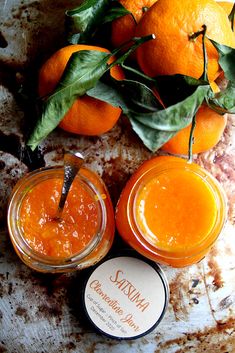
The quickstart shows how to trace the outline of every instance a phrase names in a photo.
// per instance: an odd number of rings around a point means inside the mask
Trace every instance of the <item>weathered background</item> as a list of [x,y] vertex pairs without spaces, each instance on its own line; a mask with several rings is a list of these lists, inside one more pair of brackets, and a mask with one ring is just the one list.
[[[235,135],[234,118],[229,117],[228,125],[222,140],[214,150],[196,157],[196,161],[207,168],[223,184],[229,200],[229,218],[224,231],[215,246],[204,260],[198,264],[181,270],[163,268],[169,281],[171,293],[168,311],[160,325],[151,334],[135,341],[115,341],[96,334],[85,323],[79,311],[79,272],[68,275],[44,275],[33,272],[19,261],[10,243],[5,223],[6,203],[11,189],[18,179],[30,169],[40,166],[61,163],[64,150],[79,150],[84,153],[87,165],[101,175],[109,188],[114,204],[125,182],[142,161],[151,157],[150,153],[142,146],[123,117],[112,131],[100,137],[88,138],[73,136],[59,130],[52,133],[42,146],[41,153],[29,155],[25,154],[23,147],[23,131],[27,130],[28,121],[33,120],[33,109],[27,101],[23,102],[18,95],[18,90],[21,84],[35,91],[38,69],[43,61],[64,44],[64,10],[77,5],[79,1],[51,0],[0,0],[0,188],[0,352],[19,353],[63,352],[92,353],[122,353],[128,349],[128,353],[180,353],[187,352],[200,353],[235,352],[235,159]],[[121,246],[118,237],[114,246]]]

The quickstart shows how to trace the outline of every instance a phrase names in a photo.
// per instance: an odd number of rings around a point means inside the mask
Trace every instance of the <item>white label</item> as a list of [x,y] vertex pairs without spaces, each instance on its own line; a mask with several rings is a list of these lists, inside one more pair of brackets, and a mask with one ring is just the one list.
[[160,317],[164,310],[166,305],[166,291],[162,279],[156,270],[146,262],[133,257],[124,257],[120,256],[106,261],[94,270],[87,283],[85,291],[85,306],[88,314],[93,322],[100,330],[109,335],[121,338],[130,338],[144,334],[146,332],[154,326]]

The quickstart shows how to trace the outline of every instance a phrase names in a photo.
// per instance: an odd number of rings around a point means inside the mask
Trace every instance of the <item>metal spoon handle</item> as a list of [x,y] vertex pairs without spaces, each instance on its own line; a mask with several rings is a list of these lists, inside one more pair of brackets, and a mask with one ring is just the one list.
[[73,181],[75,177],[82,165],[84,161],[84,159],[82,155],[78,152],[74,153],[67,152],[64,156],[64,177],[61,195],[57,211],[56,219],[60,219],[62,214],[65,203],[71,186]]

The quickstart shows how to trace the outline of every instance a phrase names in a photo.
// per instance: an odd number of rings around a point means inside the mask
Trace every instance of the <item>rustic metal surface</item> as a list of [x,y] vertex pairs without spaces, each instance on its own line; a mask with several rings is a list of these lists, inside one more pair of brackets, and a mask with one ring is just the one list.
[[[235,352],[235,199],[235,128],[230,117],[223,139],[216,148],[197,157],[197,161],[213,173],[224,186],[229,202],[229,219],[224,231],[215,246],[202,262],[191,267],[179,270],[163,267],[169,281],[171,293],[169,307],[165,317],[159,326],[150,334],[135,341],[117,341],[108,339],[95,333],[85,322],[79,309],[80,272],[67,275],[42,275],[32,271],[20,262],[11,245],[5,225],[5,214],[7,198],[14,183],[28,170],[37,166],[62,163],[63,150],[79,150],[84,153],[87,165],[97,171],[104,178],[115,204],[122,187],[128,178],[143,160],[151,157],[150,153],[141,145],[123,117],[112,131],[100,137],[88,138],[73,136],[59,130],[52,133],[42,146],[41,154],[26,156],[23,149],[23,133],[27,119],[34,119],[27,104],[19,101],[17,92],[21,83],[36,85],[36,73],[42,61],[63,44],[63,19],[64,11],[68,6],[66,1],[39,0],[41,1],[0,0],[0,141],[0,344],[0,352],[19,353],[59,352],[102,353],[108,350],[112,353],[122,353],[128,349],[128,353],[168,353]],[[69,6],[74,7],[79,1],[70,1]],[[120,246],[118,237],[115,246]]]

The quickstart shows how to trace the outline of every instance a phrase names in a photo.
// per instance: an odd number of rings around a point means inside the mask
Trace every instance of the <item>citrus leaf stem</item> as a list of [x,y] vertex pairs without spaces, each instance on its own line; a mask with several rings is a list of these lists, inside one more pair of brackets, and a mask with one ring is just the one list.
[[199,36],[205,32],[205,28],[203,28],[207,26],[203,25],[202,24],[203,29],[199,31],[191,33],[189,36],[189,40],[194,41],[196,40],[198,36]]
[[[195,32],[199,35],[202,34],[202,38],[203,54],[203,72],[201,77],[199,78],[202,80],[209,82],[207,73],[208,67],[208,60],[205,42],[206,31],[207,29],[206,25],[203,25],[202,28],[204,29],[199,32]],[[189,140],[188,157],[188,162],[191,163],[192,163],[193,159],[193,150],[194,136],[194,132],[196,125],[196,114],[195,114],[192,119],[191,127],[190,132]]]
[[143,14],[147,12],[149,8],[150,7],[145,6],[143,7],[142,8],[142,12]]
[[193,159],[193,152],[192,152],[194,140],[194,132],[196,125],[196,113],[193,117],[190,131],[189,143],[188,154],[188,162],[191,163],[192,163]]
[[203,73],[201,77],[199,78],[201,79],[207,82],[208,82],[208,77],[207,73],[208,69],[208,61],[206,49],[205,40],[207,27],[204,23],[202,26],[203,29],[199,31],[193,33],[189,35],[189,40],[194,41],[195,41],[198,36],[202,35],[203,54],[203,65],[204,63],[203,69]]
[[206,49],[205,40],[206,32],[207,28],[206,25],[203,25],[202,37],[203,53],[203,62],[204,64],[203,69],[203,73],[200,79],[201,79],[208,82],[208,80],[209,82],[207,73],[208,69],[208,59]]

